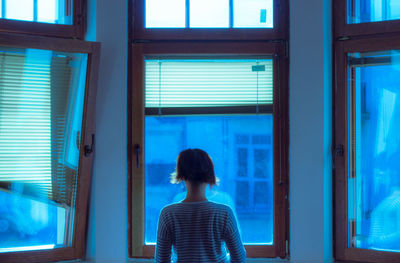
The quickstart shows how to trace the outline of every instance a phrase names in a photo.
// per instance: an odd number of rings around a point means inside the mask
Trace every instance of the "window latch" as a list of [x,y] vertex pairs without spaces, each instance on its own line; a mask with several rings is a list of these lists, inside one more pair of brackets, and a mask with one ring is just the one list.
[[140,168],[140,157],[141,149],[139,144],[135,144],[134,147],[134,152],[136,156],[136,168]]
[[343,144],[338,144],[335,149],[333,155],[334,155],[333,158],[333,169],[336,169],[336,159],[339,155],[340,156],[342,157],[344,154],[344,149]]
[[84,154],[86,157],[93,153],[94,149],[95,140],[95,136],[96,135],[92,134],[92,139],[90,147],[89,145],[85,145],[84,150]]

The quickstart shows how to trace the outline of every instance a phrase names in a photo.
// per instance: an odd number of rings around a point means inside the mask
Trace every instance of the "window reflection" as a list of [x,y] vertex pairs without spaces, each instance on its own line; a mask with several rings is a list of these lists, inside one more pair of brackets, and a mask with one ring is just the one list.
[[348,23],[352,24],[355,23],[360,23],[375,22],[391,20],[400,19],[400,2],[397,0],[348,0]]
[[72,1],[56,0],[2,0],[0,3],[0,18],[16,20],[36,22],[56,24],[72,25]]
[[73,238],[73,229],[80,150],[80,141],[86,80],[87,55],[32,49],[18,49],[0,46],[0,252],[32,250],[71,246]]
[[380,52],[378,53],[352,54],[349,58],[350,63],[349,78],[349,92],[351,112],[349,116],[350,151],[349,158],[350,166],[348,183],[349,209],[349,246],[379,250],[394,251],[400,251],[400,120],[400,79],[398,78],[400,71],[399,57],[397,52]]

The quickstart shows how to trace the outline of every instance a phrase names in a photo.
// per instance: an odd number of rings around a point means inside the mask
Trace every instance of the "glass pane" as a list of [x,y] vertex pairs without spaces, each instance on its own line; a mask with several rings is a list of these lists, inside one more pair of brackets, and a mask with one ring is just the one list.
[[146,59],[145,64],[146,75],[145,78],[145,107],[150,108],[173,107],[196,107],[243,106],[261,104],[272,104],[273,100],[273,59],[268,57],[264,59],[167,59],[160,60],[158,59]]
[[180,28],[185,27],[186,23],[185,16],[186,9],[185,4],[185,0],[171,0],[167,1],[163,0],[146,0],[146,9],[145,28]]
[[269,176],[268,171],[269,171],[268,166],[269,162],[267,161],[271,159],[269,152],[270,152],[270,146],[264,146],[263,148],[254,150],[254,177],[259,178],[266,178]]
[[270,192],[272,188],[272,182],[262,181],[256,181],[254,185],[255,186],[254,193],[254,203],[261,208],[266,205],[269,204],[270,200],[270,198],[274,195]]
[[391,20],[400,19],[400,1],[396,0],[348,0],[348,24],[359,23],[374,22]]
[[238,148],[237,153],[238,160],[237,161],[238,165],[237,170],[238,168],[237,175],[240,177],[245,177],[247,176],[248,168],[248,152],[247,148]]
[[33,21],[33,0],[6,0],[5,4],[5,8],[6,14],[5,18],[9,19],[22,20],[29,21]]
[[236,188],[235,195],[241,198],[237,198],[235,199],[237,207],[242,209],[248,207],[250,204],[249,200],[250,198],[249,193],[250,195],[249,186],[249,182],[247,181],[237,181],[236,184]]
[[73,226],[75,211],[75,195],[77,181],[84,96],[86,79],[87,54],[74,54],[32,49],[19,49],[0,47],[0,252],[22,251],[71,246],[73,238]]
[[233,8],[234,16],[234,28],[273,28],[273,0],[233,0],[234,4]]
[[349,246],[351,247],[400,252],[400,120],[400,54],[398,50],[372,53],[355,53],[349,55],[348,83],[349,109],[349,144],[348,197],[348,220]]
[[229,0],[190,0],[190,27],[195,28],[229,28]]
[[[57,24],[72,25],[72,9],[72,1],[58,0],[36,0],[38,1],[30,0],[3,0],[4,7],[2,6],[3,10],[4,18],[16,20],[39,22]],[[35,5],[35,1],[37,4]]]
[[[272,155],[268,159],[262,158],[267,177],[260,179],[254,177],[255,163],[256,156],[252,154],[244,157],[237,156],[244,152],[239,149],[246,149],[248,153],[255,152],[251,144],[245,145],[239,142],[237,138],[250,137],[254,135],[267,136],[272,136],[272,115],[259,115],[205,116],[173,116],[165,117],[145,116],[145,174],[146,178],[145,193],[145,240],[147,244],[155,243],[158,216],[162,208],[167,204],[183,200],[185,196],[184,184],[175,185],[169,183],[170,174],[174,171],[177,157],[180,151],[189,148],[201,148],[208,152],[214,162],[216,176],[221,180],[219,185],[207,190],[207,196],[209,200],[229,205],[237,215],[243,241],[248,244],[273,244],[273,191],[271,182],[273,177],[272,166]],[[239,168],[238,158],[242,161],[244,177],[238,172]],[[268,150],[269,145],[257,145],[258,149]]]

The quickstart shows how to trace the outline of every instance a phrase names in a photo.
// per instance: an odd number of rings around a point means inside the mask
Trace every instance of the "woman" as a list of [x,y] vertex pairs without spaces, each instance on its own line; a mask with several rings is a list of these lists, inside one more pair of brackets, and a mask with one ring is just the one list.
[[171,262],[171,248],[173,247],[177,254],[177,262],[203,262],[207,263],[214,262],[227,262],[227,255],[222,244],[224,241],[230,253],[231,262],[245,262],[246,253],[243,246],[237,226],[236,220],[232,211],[228,206],[211,202],[206,199],[205,192],[207,184],[211,186],[216,185],[216,180],[213,163],[207,153],[199,149],[188,149],[181,152],[178,157],[176,171],[171,178],[173,182],[185,182],[187,191],[186,198],[179,203],[169,205],[163,208],[161,212],[158,224],[156,253],[155,258],[155,262]]

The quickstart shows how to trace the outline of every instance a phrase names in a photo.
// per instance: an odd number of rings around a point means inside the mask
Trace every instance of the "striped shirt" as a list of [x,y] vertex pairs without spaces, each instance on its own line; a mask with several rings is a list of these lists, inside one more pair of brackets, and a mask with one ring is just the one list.
[[157,242],[155,258],[155,262],[162,263],[167,262],[171,262],[171,248],[173,247],[177,255],[177,263],[183,263],[198,262],[204,263],[227,262],[227,254],[222,243],[225,242],[230,254],[230,258],[231,262],[245,262],[246,253],[240,237],[235,217],[230,207],[212,202],[208,201],[201,201],[199,202],[183,202],[169,205],[163,208],[160,215],[157,232]]

